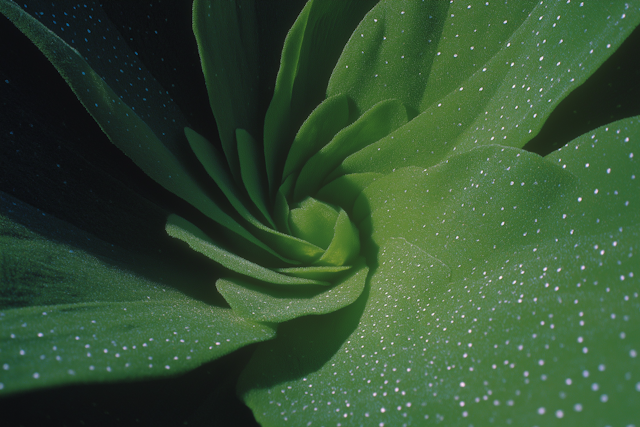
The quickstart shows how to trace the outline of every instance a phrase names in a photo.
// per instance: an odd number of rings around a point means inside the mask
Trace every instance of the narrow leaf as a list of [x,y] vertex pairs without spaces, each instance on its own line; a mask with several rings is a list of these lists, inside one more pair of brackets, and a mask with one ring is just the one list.
[[195,34],[212,111],[215,117],[226,158],[232,174],[237,183],[241,182],[239,158],[235,132],[239,128],[255,131],[259,129],[261,120],[258,116],[259,111],[255,96],[259,79],[259,71],[258,54],[259,44],[256,21],[256,12],[254,2],[250,1],[231,2],[225,1],[196,0],[193,5],[193,29]]
[[287,153],[299,128],[307,117],[325,98],[325,90],[331,71],[351,33],[360,20],[376,1],[372,0],[346,0],[338,2],[327,2],[310,0],[305,6],[286,38],[273,97],[265,118],[264,137],[265,159],[270,190],[273,197],[280,184]]
[[324,288],[320,291],[307,288],[292,292],[290,288],[284,289],[267,288],[240,280],[219,279],[216,283],[216,287],[237,314],[253,321],[266,322],[283,322],[306,315],[318,315],[332,312],[347,306],[355,301],[361,295],[369,270],[361,259],[354,266],[347,276],[339,279],[335,285],[328,289]]
[[251,277],[264,282],[285,285],[329,285],[325,282],[293,277],[284,275],[249,261],[223,249],[217,245],[207,236],[195,226],[184,219],[175,215],[171,215],[168,219],[166,229],[168,234],[185,242],[194,250],[201,253],[225,267],[237,273]]
[[264,166],[264,162],[257,143],[249,133],[243,129],[236,129],[236,135],[240,166],[242,180],[251,200],[271,226],[275,228],[275,225],[272,219],[269,211],[267,183],[264,180],[266,173]]
[[385,100],[375,105],[352,124],[341,131],[325,146],[308,160],[300,172],[294,190],[294,199],[299,199],[304,195],[314,194],[321,186],[325,179],[331,180],[336,177],[330,173],[335,168],[349,155],[385,137],[407,122],[407,112],[404,106],[396,100]]

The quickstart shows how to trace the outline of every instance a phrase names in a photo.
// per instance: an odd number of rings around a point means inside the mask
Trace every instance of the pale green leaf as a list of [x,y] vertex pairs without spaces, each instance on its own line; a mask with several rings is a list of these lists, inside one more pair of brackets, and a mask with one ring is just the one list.
[[349,124],[349,105],[347,97],[344,93],[328,98],[315,108],[299,129],[291,145],[282,173],[283,179],[288,178],[290,174],[299,172],[307,160],[319,150],[331,141],[334,136],[343,128]]
[[295,277],[284,275],[245,259],[237,255],[226,250],[215,243],[210,238],[194,225],[186,220],[176,215],[171,215],[167,221],[166,230],[169,235],[181,240],[189,245],[190,248],[201,253],[226,268],[237,273],[268,283],[284,285],[329,285],[325,282]]
[[384,176],[383,174],[373,173],[362,173],[358,174],[352,174],[344,175],[332,181],[320,189],[317,193],[318,198],[332,204],[343,207],[349,214],[355,201],[361,192],[375,180]]
[[336,279],[336,274],[331,275],[335,286],[314,289],[307,287],[293,291],[289,288],[266,287],[262,284],[257,284],[235,279],[221,279],[216,282],[216,287],[237,314],[253,321],[266,322],[283,322],[306,315],[317,315],[330,313],[352,304],[361,294],[365,285],[369,269],[360,258],[350,271]]
[[279,426],[285,420],[294,424],[311,418],[319,424],[384,424],[442,422],[452,425],[484,425],[488,423],[523,425],[630,425],[640,416],[638,343],[640,339],[637,262],[635,253],[640,234],[639,218],[632,210],[640,192],[639,169],[634,154],[639,146],[640,122],[635,118],[614,123],[575,140],[549,160],[513,148],[490,146],[470,151],[428,169],[405,168],[372,183],[357,202],[371,207],[370,227],[378,264],[359,302],[322,318],[322,323],[303,318],[282,325],[277,339],[259,348],[240,381],[240,392],[264,426]]
[[360,237],[358,229],[354,225],[345,211],[341,208],[333,228],[333,236],[329,245],[323,255],[313,264],[317,265],[340,266],[350,263],[360,253]]
[[387,137],[348,157],[339,168],[339,173],[378,172],[388,173],[397,168],[413,165],[425,167],[435,164],[457,152],[469,150],[476,146],[490,144],[522,147],[538,132],[558,103],[600,66],[640,22],[639,3],[611,1],[585,2],[543,2],[531,1],[511,2],[453,3],[447,7],[441,2],[383,1],[370,11],[353,34],[331,78],[328,94],[347,93],[357,101],[362,111],[380,100],[396,98],[407,104],[417,115],[412,121]]
[[299,267],[277,268],[273,269],[278,272],[297,277],[307,278],[328,281],[332,278],[336,277],[336,273],[341,273],[349,270],[351,266],[342,265],[340,266],[319,266]]

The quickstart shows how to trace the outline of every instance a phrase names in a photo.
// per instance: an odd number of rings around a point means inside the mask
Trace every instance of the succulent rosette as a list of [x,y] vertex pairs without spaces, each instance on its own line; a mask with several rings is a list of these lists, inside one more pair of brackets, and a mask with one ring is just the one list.
[[[600,67],[640,23],[640,1],[308,1],[285,38],[272,97],[264,115],[259,96],[265,78],[256,3],[200,0],[193,3],[193,26],[219,145],[184,117],[163,88],[136,61],[99,6],[22,5],[1,0],[0,11],[44,53],[109,139],[154,181],[189,207],[163,217],[174,248],[202,261],[198,298],[176,285],[181,279],[164,280],[117,265],[121,249],[99,257],[95,242],[90,249],[43,236],[31,208],[3,193],[2,227],[3,263],[0,326],[0,393],[5,395],[68,384],[159,377],[185,372],[251,344],[259,343],[238,379],[237,391],[261,425],[485,425],[489,423],[525,425],[631,425],[640,418],[640,332],[636,249],[640,241],[638,165],[640,118],[634,115],[594,128],[557,149],[549,144],[534,150],[530,144],[559,103]],[[88,34],[66,31],[65,21],[85,19]],[[84,233],[52,217],[46,225],[63,233]]]

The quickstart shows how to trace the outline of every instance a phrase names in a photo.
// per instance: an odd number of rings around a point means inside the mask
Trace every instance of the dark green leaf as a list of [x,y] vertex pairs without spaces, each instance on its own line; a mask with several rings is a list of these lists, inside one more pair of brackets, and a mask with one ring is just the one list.
[[[73,383],[127,380],[172,375],[190,370],[248,344],[272,338],[275,332],[272,328],[243,319],[229,309],[217,307],[194,299],[163,284],[140,277],[74,247],[44,239],[3,214],[0,219],[0,359],[2,366],[0,381],[0,394]],[[70,230],[69,225],[51,219],[49,224]]]

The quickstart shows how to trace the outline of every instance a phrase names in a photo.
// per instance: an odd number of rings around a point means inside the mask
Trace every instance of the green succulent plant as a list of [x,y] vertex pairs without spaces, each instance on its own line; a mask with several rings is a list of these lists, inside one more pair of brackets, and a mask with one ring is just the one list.
[[[287,33],[269,106],[260,104],[271,83],[262,60],[269,52],[260,34],[258,2],[198,0],[193,3],[193,27],[220,145],[209,140],[211,130],[190,125],[165,91],[139,63],[97,4],[69,7],[0,1],[0,10],[52,63],[109,139],[155,182],[181,200],[175,213],[146,207],[167,223],[151,232],[174,238],[168,245],[187,259],[183,269],[164,266],[143,254],[105,242],[2,193],[0,289],[0,395],[6,396],[64,385],[137,380],[183,374],[249,345],[254,350],[238,378],[237,392],[261,425],[488,425],[635,425],[640,418],[640,330],[636,250],[640,242],[639,115],[608,118],[577,138],[534,139],[564,99],[600,68],[640,23],[640,1],[329,1],[309,0]],[[66,22],[86,19],[87,34],[71,33]]]

